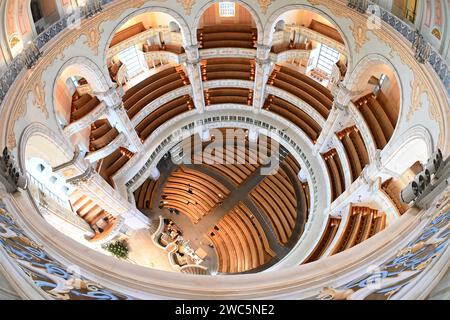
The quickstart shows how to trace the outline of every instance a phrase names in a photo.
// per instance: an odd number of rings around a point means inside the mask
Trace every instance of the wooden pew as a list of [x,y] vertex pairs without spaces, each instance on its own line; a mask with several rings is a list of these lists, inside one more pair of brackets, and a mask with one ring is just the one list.
[[339,158],[335,149],[334,149],[327,153],[322,155],[324,159],[327,166],[328,171],[330,178],[330,182],[332,190],[333,200],[337,199],[345,190],[345,181],[343,172],[341,164]]
[[260,191],[262,189],[256,188],[251,194],[252,199],[263,211],[269,218],[275,228],[279,242],[283,244],[287,243],[289,237],[286,233],[286,229],[290,229],[288,224],[287,220],[281,221],[281,217],[277,215],[276,209],[273,208],[267,200],[265,193]]
[[273,79],[275,80],[270,80],[269,84],[273,85],[294,95],[310,105],[320,113],[323,117],[327,118],[331,109],[327,107],[329,106],[324,105],[314,96],[313,96],[308,92],[303,89],[296,86],[292,84],[278,79]]
[[328,220],[328,224],[325,230],[322,234],[322,236],[320,240],[313,251],[305,262],[306,263],[310,263],[320,259],[325,252],[331,244],[335,237],[339,227],[341,219],[331,218]]
[[343,44],[345,44],[345,43],[338,31],[338,30],[330,26],[324,24],[316,20],[312,20],[310,24],[309,28],[339,42]]
[[123,167],[130,158],[130,157],[124,154],[118,149],[108,156],[100,161],[97,170],[102,177],[113,187],[114,187],[112,179],[111,179],[114,174]]
[[188,96],[183,96],[172,101],[160,107],[151,113],[145,118],[136,126],[136,130],[139,136],[144,140],[148,138],[156,129],[167,121],[190,110],[192,105],[192,100]]

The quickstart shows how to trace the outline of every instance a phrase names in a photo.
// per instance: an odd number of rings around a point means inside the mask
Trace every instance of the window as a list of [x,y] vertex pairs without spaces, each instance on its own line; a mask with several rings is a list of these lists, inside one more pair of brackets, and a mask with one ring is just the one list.
[[220,2],[219,5],[219,16],[222,17],[234,17],[235,15],[235,3],[233,2]]
[[335,50],[334,49],[322,44],[317,66],[317,68],[323,71],[328,75],[331,75],[333,66],[339,59],[339,52]]

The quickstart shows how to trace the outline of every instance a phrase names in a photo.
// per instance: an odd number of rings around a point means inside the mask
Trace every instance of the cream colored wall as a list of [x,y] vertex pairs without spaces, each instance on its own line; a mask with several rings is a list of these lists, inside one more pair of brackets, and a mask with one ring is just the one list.
[[383,92],[391,101],[397,105],[401,104],[400,103],[400,91],[399,86],[396,75],[393,70],[389,66],[382,64],[371,66],[365,69],[363,73],[360,76],[357,81],[358,85],[354,91],[362,92],[367,93],[373,89],[373,86],[368,83],[369,79],[373,76],[379,79],[383,73],[389,78],[389,86],[383,88]]
[[70,120],[70,115],[71,109],[72,97],[67,86],[61,78],[56,81],[55,86],[55,90],[54,94],[55,100],[55,111],[57,112],[61,119],[65,119],[69,124]]
[[236,3],[236,13],[235,17],[219,17],[219,4],[215,3],[208,8],[203,14],[199,26],[200,28],[206,25],[227,24],[233,24],[252,25],[254,28],[256,25],[251,15],[246,8]]
[[66,155],[61,151],[60,147],[56,145],[56,142],[51,141],[49,137],[45,137],[41,135],[36,135],[31,137],[27,142],[25,153],[25,159],[38,158],[42,159],[52,167],[56,167],[69,161]]
[[43,16],[46,17],[53,15],[57,10],[56,0],[45,0],[44,1],[40,1],[40,4]]
[[313,19],[314,20],[330,26],[335,27],[333,24],[323,17],[314,12],[302,10],[293,10],[287,12],[282,15],[281,15],[279,20],[283,20],[288,24],[297,24],[307,26],[309,26]]
[[137,24],[142,22],[147,30],[151,27],[155,28],[159,26],[168,26],[171,21],[175,21],[176,20],[166,13],[156,12],[149,12],[135,17],[129,20],[124,24],[120,27],[119,31],[123,30],[129,27]]
[[80,149],[85,151],[89,151],[90,136],[91,132],[91,128],[90,127],[86,127],[70,137],[70,140],[73,146],[77,145],[81,148]]

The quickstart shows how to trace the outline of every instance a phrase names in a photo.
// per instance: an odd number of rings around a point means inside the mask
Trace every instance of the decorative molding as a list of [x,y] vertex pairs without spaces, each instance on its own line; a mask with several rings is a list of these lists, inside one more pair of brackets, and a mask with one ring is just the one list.
[[191,15],[192,9],[196,2],[196,0],[177,0],[178,3],[181,3],[185,11],[185,12],[188,16]]
[[366,43],[369,41],[367,24],[354,21],[354,25],[349,27],[352,32],[354,40],[355,40],[355,49],[356,53],[359,53]]
[[271,5],[274,0],[257,0],[258,3],[260,7],[261,12],[264,14],[266,14],[270,5]]

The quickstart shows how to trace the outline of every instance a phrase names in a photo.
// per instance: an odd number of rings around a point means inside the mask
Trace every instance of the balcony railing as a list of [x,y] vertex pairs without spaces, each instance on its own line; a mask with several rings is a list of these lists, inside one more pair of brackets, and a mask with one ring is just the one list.
[[[0,104],[3,102],[6,95],[15,80],[24,69],[33,67],[41,56],[43,51],[43,47],[61,32],[69,26],[73,26],[74,20],[74,16],[66,16],[61,19],[52,25],[38,36],[25,50],[11,61],[0,77]],[[428,61],[446,88],[448,96],[450,96],[450,82],[449,69],[445,60],[431,46],[425,60]],[[393,14],[380,7],[381,19],[390,25],[412,44],[417,37],[417,32],[408,24]],[[115,0],[88,0],[85,6],[81,7],[79,11],[79,21],[85,18],[91,17],[102,10],[103,6]],[[372,1],[366,0],[348,0],[347,5],[361,12],[365,12],[370,4],[376,4]]]
[[42,55],[43,49],[44,46],[57,35],[68,27],[80,22],[82,19],[91,17],[102,10],[102,6],[115,0],[88,0],[84,6],[80,7],[77,14],[66,16],[53,24],[48,28],[37,36],[22,53],[16,56],[7,67],[0,77],[0,104],[2,103],[8,91],[15,80],[23,70],[32,68]]
[[437,51],[427,42],[420,35],[411,25],[390,12],[389,12],[372,1],[366,0],[348,0],[348,6],[355,9],[360,12],[366,12],[370,5],[376,5],[380,10],[380,18],[403,36],[411,45],[415,51],[415,56],[419,63],[423,63],[428,62],[431,66],[443,84],[446,89],[448,97],[450,97],[450,81],[449,68],[445,59],[443,59]]

